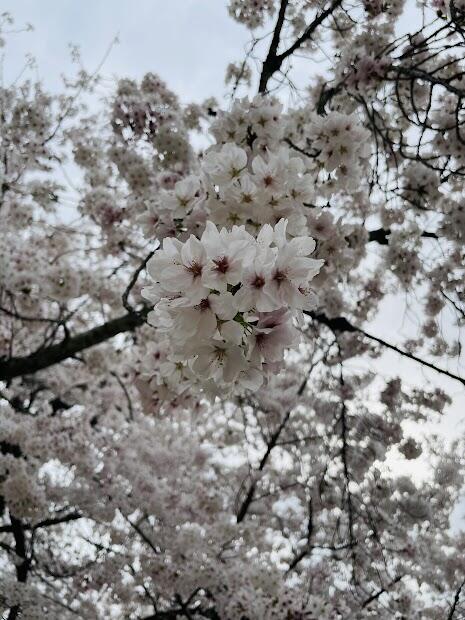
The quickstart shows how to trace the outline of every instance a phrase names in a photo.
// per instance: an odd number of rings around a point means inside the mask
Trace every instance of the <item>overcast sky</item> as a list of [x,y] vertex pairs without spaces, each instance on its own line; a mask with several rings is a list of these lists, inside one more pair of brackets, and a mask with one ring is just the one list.
[[[24,65],[26,54],[31,53],[37,60],[38,74],[48,88],[54,90],[60,88],[60,74],[72,72],[68,43],[80,46],[85,69],[92,71],[98,66],[115,37],[119,36],[119,44],[114,47],[104,63],[102,73],[106,78],[127,76],[139,78],[148,71],[158,73],[181,98],[182,102],[201,101],[211,95],[221,98],[225,93],[224,72],[228,62],[242,60],[244,49],[250,39],[249,31],[229,17],[227,10],[227,0],[1,0],[1,10],[11,13],[15,20],[15,30],[29,22],[35,27],[34,32],[9,36],[4,63],[5,83],[15,78]],[[415,23],[418,27],[419,16],[415,0],[407,0],[406,8],[399,24],[399,31],[406,31]],[[302,80],[321,70],[318,66],[297,61],[296,76]]]
[[85,67],[92,71],[97,67],[115,36],[119,36],[120,43],[113,48],[103,67],[105,77],[126,76],[138,78],[148,71],[157,72],[184,101],[200,101],[211,95],[221,97],[224,93],[224,71],[229,61],[241,58],[244,47],[250,37],[247,30],[227,16],[226,2],[219,0],[2,0],[2,10],[10,12],[16,20],[15,29],[29,21],[35,27],[34,32],[9,36],[5,62],[5,81],[11,80],[23,66],[26,53],[31,53],[36,57],[40,76],[48,87],[54,89],[59,87],[60,74],[71,70],[68,46],[70,42],[80,46]]

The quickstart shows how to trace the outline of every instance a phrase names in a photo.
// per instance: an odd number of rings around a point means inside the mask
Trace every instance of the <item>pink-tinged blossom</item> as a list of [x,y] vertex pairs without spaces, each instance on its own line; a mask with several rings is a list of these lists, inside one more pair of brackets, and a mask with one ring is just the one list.
[[[172,361],[187,364],[203,386],[206,394],[212,394],[212,388],[204,382],[213,378],[221,382],[223,391],[243,389],[247,384],[256,385],[270,372],[284,360],[284,350],[297,344],[293,321],[302,309],[314,308],[315,297],[308,285],[320,269],[322,261],[309,258],[316,246],[312,238],[301,236],[287,239],[287,220],[280,220],[274,227],[266,223],[254,237],[242,225],[219,229],[208,221],[200,240],[191,235],[187,241],[164,240],[162,249],[158,250],[148,264],[148,272],[156,282],[143,290],[144,297],[155,303],[154,309],[148,314],[148,323],[164,334],[170,344]],[[257,382],[256,372],[263,372],[261,380]],[[254,371],[247,380],[247,368],[250,372]]]
[[207,262],[205,247],[192,235],[182,246],[178,257],[172,263],[165,266],[158,277],[161,284],[165,290],[174,292],[177,291],[184,292],[196,302],[203,298],[207,293],[207,289],[202,283],[202,275]]
[[243,311],[249,311],[254,309],[260,312],[270,312],[277,308],[277,301],[268,291],[266,285],[270,280],[273,261],[273,257],[270,252],[263,263],[261,257],[255,258],[251,266],[245,269],[242,276],[241,286],[235,297],[238,310]]
[[211,289],[226,290],[228,285],[237,285],[241,280],[243,265],[253,258],[254,252],[254,238],[244,230],[234,226],[229,234],[224,228],[220,232],[212,222],[208,222],[200,241],[205,246],[209,259],[202,275],[202,283]]
[[219,152],[212,151],[206,155],[203,164],[203,169],[209,176],[212,182],[218,184],[229,183],[238,178],[241,173],[245,168],[247,164],[247,154],[243,149],[231,143],[223,146]]
[[[278,251],[271,274],[270,278],[266,285],[266,291],[270,293],[271,297],[280,301],[282,306],[288,305],[294,308],[311,310],[315,303],[315,299],[307,293],[309,281],[318,274],[324,262],[323,260],[317,260],[307,257],[315,250],[315,241],[308,237],[295,237],[287,243],[285,239],[285,226],[283,230],[279,230]],[[275,229],[278,235],[278,224]]]
[[292,323],[292,316],[288,309],[282,309],[261,315],[259,315],[259,319],[253,330],[250,340],[252,349],[251,354],[251,360],[269,363],[276,362],[282,362],[285,349],[289,348],[298,343],[299,335]]
[[289,163],[289,153],[288,149],[283,148],[276,155],[269,155],[266,160],[261,156],[255,157],[252,162],[252,169],[254,173],[254,179],[258,187],[267,194],[282,195],[285,186],[287,167]]
[[162,200],[163,204],[172,214],[172,218],[184,218],[193,208],[199,195],[200,189],[200,183],[198,177],[192,175],[177,182],[172,192],[166,194]]
[[231,384],[237,377],[241,371],[245,371],[247,364],[243,350],[237,345],[214,340],[206,344],[200,345],[197,350],[197,354],[196,358],[192,364],[192,370],[200,376],[208,379],[213,378],[218,375],[219,380],[227,384]]
[[223,321],[228,321],[234,318],[237,312],[232,294],[228,291],[221,294],[210,294],[200,300],[199,304],[189,307],[184,307],[184,303],[189,304],[190,302],[188,298],[182,298],[173,312],[173,323],[172,327],[174,339],[182,345],[184,343],[198,342],[207,340],[215,334],[218,324],[218,320]]

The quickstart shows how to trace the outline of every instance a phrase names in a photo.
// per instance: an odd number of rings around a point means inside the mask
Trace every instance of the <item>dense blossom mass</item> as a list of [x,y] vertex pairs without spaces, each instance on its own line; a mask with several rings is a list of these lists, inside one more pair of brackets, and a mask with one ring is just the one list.
[[[100,77],[81,68],[54,96],[37,83],[31,62],[13,84],[1,81],[0,100],[0,610],[3,619],[252,620],[459,620],[465,616],[465,539],[461,519],[465,466],[461,411],[465,388],[462,329],[465,318],[465,133],[464,90],[465,10],[463,2],[382,0],[230,0],[224,13],[252,31],[250,45],[224,69],[228,98],[183,103],[160,77],[150,72],[140,80],[120,79],[101,102]],[[1,44],[8,64],[10,37],[24,36],[6,12],[0,16]],[[453,436],[441,431],[453,419]]]
[[200,240],[192,235],[184,243],[172,238],[165,238],[162,248],[148,261],[147,270],[157,284],[143,291],[143,296],[156,304],[147,318],[149,324],[157,328],[158,333],[166,335],[169,353],[160,370],[166,381],[170,381],[179,392],[194,374],[206,390],[217,394],[226,394],[235,383],[240,388],[257,389],[261,384],[264,377],[278,371],[284,359],[284,351],[297,341],[297,333],[292,324],[292,318],[296,311],[311,310],[315,305],[315,297],[309,286],[312,278],[318,273],[322,262],[308,257],[316,247],[311,237],[295,237],[288,241],[286,237],[287,220],[280,220],[274,229],[268,224],[261,228],[256,238],[246,231],[244,226],[233,226],[231,230],[219,229],[209,220]]

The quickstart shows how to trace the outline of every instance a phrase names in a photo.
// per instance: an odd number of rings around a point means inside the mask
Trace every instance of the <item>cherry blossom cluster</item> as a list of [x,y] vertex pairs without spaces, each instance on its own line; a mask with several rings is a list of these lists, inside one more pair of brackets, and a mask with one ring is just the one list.
[[352,72],[348,74],[347,79],[348,86],[353,87],[356,92],[367,92],[370,90],[376,90],[382,84],[382,79],[386,73],[389,65],[389,60],[385,58],[377,58],[373,56],[366,56],[358,57],[356,54],[352,62]]
[[225,79],[225,83],[228,84],[230,83],[236,85],[243,84],[250,87],[251,83],[252,73],[250,67],[245,63],[238,64],[234,63],[230,63],[226,70]]
[[351,191],[355,189],[366,168],[370,153],[366,130],[359,125],[355,116],[334,112],[323,119],[311,113],[282,115],[282,105],[275,100],[259,96],[250,101],[246,99],[237,101],[228,113],[221,113],[211,126],[211,132],[218,143],[207,151],[201,162],[200,173],[186,176],[160,192],[157,200],[146,200],[139,220],[146,236],[160,239],[168,235],[185,238],[190,234],[201,234],[207,218],[219,226],[245,225],[248,231],[254,233],[266,222],[273,225],[282,218],[288,219],[288,233],[294,235],[307,232],[308,219],[315,219],[310,209],[320,196],[329,196],[339,191]]
[[275,370],[283,362],[284,350],[297,342],[297,333],[291,321],[297,312],[314,309],[316,297],[310,287],[311,280],[318,272],[323,262],[309,257],[316,247],[311,237],[294,237],[289,241],[286,236],[287,220],[281,219],[274,228],[269,225],[263,226],[255,238],[242,226],[233,226],[231,230],[217,228],[212,222],[208,222],[200,240],[192,235],[184,243],[171,237],[164,240],[162,249],[158,250],[148,263],[148,272],[156,284],[143,290],[144,296],[156,305],[148,317],[149,323],[168,338],[170,349],[166,361],[160,368],[162,374],[180,387],[184,385],[183,379],[193,377],[203,385],[206,390],[258,387],[269,370]]
[[328,197],[339,190],[352,191],[356,189],[367,167],[371,153],[371,148],[369,140],[369,133],[360,123],[355,115],[335,111],[325,117],[319,116],[312,112],[301,130],[301,139],[298,144],[309,151],[316,161],[316,170],[318,174],[318,182],[321,186],[321,191],[326,190]]
[[159,334],[157,339],[153,341],[153,328],[143,336],[148,340],[144,351],[139,351],[137,356],[131,362],[131,372],[134,377],[134,383],[138,390],[143,410],[149,417],[163,413],[176,413],[178,416],[180,411],[185,410],[196,411],[202,407],[201,400],[202,396],[196,391],[197,385],[192,373],[187,366],[172,359],[172,346],[168,337]]
[[235,224],[244,225],[252,232],[265,223],[273,224],[285,217],[288,221],[288,234],[295,235],[306,231],[305,204],[311,203],[314,197],[313,179],[300,156],[295,157],[287,146],[283,146],[275,152],[267,152],[248,160],[247,151],[233,144],[226,144],[219,151],[211,150],[205,157],[202,167],[207,194],[205,205],[209,218],[219,225],[230,226]]
[[229,143],[233,143],[242,147],[247,147],[257,152],[263,151],[265,148],[274,149],[279,146],[284,134],[284,125],[282,117],[283,107],[277,98],[257,95],[251,99],[246,97],[234,100],[230,109],[226,111],[219,111],[216,119],[210,124],[210,132],[214,137],[218,145]]
[[117,87],[117,96],[114,100],[113,107],[113,126],[116,132],[120,133],[125,130],[131,129],[135,135],[141,135],[150,129],[150,125],[162,124],[166,117],[164,112],[168,112],[168,107],[176,103],[176,96],[167,88],[165,83],[154,74],[147,74],[143,79],[140,86],[135,81],[127,79],[120,80]]
[[439,130],[434,136],[434,145],[438,152],[444,157],[452,158],[457,164],[458,170],[464,165],[465,159],[465,150],[462,136],[457,134],[455,130],[455,126],[457,111],[457,103],[454,96],[446,94],[442,97],[441,106],[437,107],[432,115],[433,121]]
[[147,237],[177,236],[182,239],[191,234],[200,234],[207,219],[220,226],[242,225],[254,235],[263,224],[274,224],[284,217],[288,220],[288,234],[295,235],[307,232],[308,207],[315,197],[313,178],[306,161],[287,146],[281,146],[276,152],[268,151],[255,155],[247,148],[242,148],[233,143],[228,143],[210,150],[205,156],[202,162],[200,175],[190,175],[176,182],[173,189],[162,190],[157,200],[146,202],[145,211],[138,217]]
[[231,0],[229,3],[228,10],[230,15],[239,22],[244,24],[250,29],[254,29],[260,26],[262,26],[266,17],[274,14],[275,10],[275,5],[274,0]]

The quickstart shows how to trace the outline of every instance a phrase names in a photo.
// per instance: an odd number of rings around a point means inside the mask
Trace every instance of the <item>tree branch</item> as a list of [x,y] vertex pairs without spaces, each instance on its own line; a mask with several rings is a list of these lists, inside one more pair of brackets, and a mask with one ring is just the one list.
[[361,328],[355,326],[343,317],[331,318],[326,317],[325,314],[303,311],[314,320],[325,325],[335,332],[345,332],[358,333],[368,339],[372,340],[393,351],[407,358],[461,383],[465,386],[465,378],[454,374],[429,362],[382,339],[374,335],[367,332]]
[[465,584],[465,581],[463,581],[457,590],[454,597],[454,600],[451,606],[449,613],[447,617],[447,620],[452,620],[458,604],[459,602],[461,592]]
[[153,256],[157,250],[153,250],[148,254],[135,271],[132,276],[127,287],[122,296],[122,301],[123,305],[128,312],[133,312],[134,308],[129,304],[128,299],[130,293],[132,289],[136,283],[139,276],[142,271],[146,266],[148,262]]
[[108,322],[77,335],[23,357],[14,357],[0,363],[0,380],[7,381],[20,376],[31,374],[49,367],[75,355],[80,352],[110,339],[118,334],[133,330],[142,325],[149,311],[149,306],[138,312],[132,311],[121,317],[113,319]]
[[259,86],[259,93],[263,93],[266,92],[268,81],[275,72],[279,70],[281,63],[277,59],[277,52],[280,40],[280,37],[285,18],[285,14],[288,4],[288,0],[281,0],[278,16],[267,56],[263,63]]
[[[20,520],[11,515],[10,517],[13,536],[15,541],[15,550],[16,554],[21,560],[16,563],[16,571],[17,581],[21,583],[26,583],[30,565],[30,560],[27,556],[26,547],[26,538],[24,532],[23,526]],[[15,620],[21,612],[21,608],[20,605],[15,605],[9,609],[8,620]]]
[[342,4],[342,0],[333,0],[330,6],[324,11],[317,16],[313,21],[305,30],[301,36],[285,51],[278,56],[282,63],[282,61],[293,53],[302,46],[302,44],[310,38],[317,28],[328,16],[332,14],[335,9]]
[[[77,520],[83,517],[82,513],[76,512],[72,512],[65,515],[56,517],[52,517],[41,521],[34,525],[23,524],[23,530],[36,530],[42,528],[60,524],[65,523],[72,521]],[[13,523],[10,525],[0,527],[0,533],[5,533],[10,532],[14,533],[14,528]]]
[[298,49],[309,39],[318,27],[338,6],[342,4],[342,0],[334,0],[328,8],[317,16],[306,28],[300,37],[298,37],[290,47],[280,54],[277,54],[280,38],[285,16],[285,12],[288,5],[288,0],[281,0],[280,8],[272,39],[268,53],[262,67],[262,71],[259,84],[259,93],[266,93],[268,83],[273,74],[280,70],[283,61],[294,53]]
[[[289,419],[293,409],[291,407],[286,413],[277,429],[273,434],[267,446],[267,448],[259,464],[257,471],[262,471],[264,468],[269,458],[272,451],[276,445],[279,438]],[[252,482],[242,503],[237,513],[237,524],[243,521],[254,498],[256,487],[256,481]],[[302,383],[296,395],[296,399],[301,396],[307,384],[313,365]]]
[[[382,245],[388,245],[389,241],[388,238],[391,233],[389,229],[380,228],[378,229],[368,231],[369,236],[368,241],[371,242],[376,242]],[[423,238],[427,238],[438,239],[437,233],[426,231],[422,231],[420,236]]]
[[383,593],[387,592],[387,587],[391,587],[400,581],[403,577],[402,575],[397,577],[386,587],[384,587],[374,593],[367,598],[362,604],[362,609],[366,607],[372,602],[378,599]]

